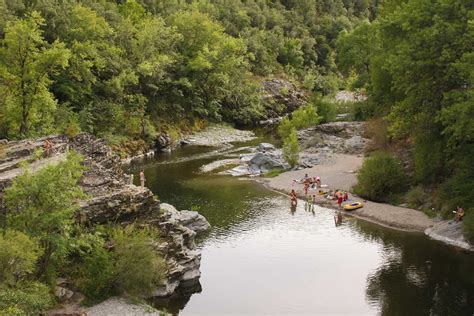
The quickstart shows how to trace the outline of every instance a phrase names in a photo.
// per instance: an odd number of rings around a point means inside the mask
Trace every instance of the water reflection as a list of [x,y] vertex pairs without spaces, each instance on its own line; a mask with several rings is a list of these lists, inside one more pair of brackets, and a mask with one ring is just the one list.
[[[170,164],[148,164],[145,171],[150,187],[163,201],[173,204],[180,209],[197,209],[206,217],[213,227],[199,242],[202,252],[201,278],[202,292],[198,294],[182,293],[165,301],[157,301],[155,305],[183,315],[190,314],[220,315],[229,313],[246,314],[372,314],[379,313],[391,315],[471,315],[474,310],[474,256],[432,241],[420,234],[411,234],[394,231],[348,217],[339,222],[333,211],[299,201],[297,207],[292,207],[288,198],[269,191],[252,181],[199,173],[199,167],[220,157],[208,158],[207,157]],[[166,159],[174,159],[189,155],[202,154],[202,149],[195,153],[190,146],[185,153],[179,151]]]
[[362,235],[369,240],[383,244],[381,256],[384,260],[377,269],[367,277],[367,297],[371,304],[380,307],[382,314],[413,315],[473,315],[474,309],[474,257],[470,254],[446,246],[418,234],[407,234],[384,229],[360,221],[354,222],[354,228]]

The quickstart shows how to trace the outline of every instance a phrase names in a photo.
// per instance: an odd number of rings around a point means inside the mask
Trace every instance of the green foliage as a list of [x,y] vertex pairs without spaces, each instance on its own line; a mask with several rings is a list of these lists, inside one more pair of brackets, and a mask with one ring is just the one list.
[[165,274],[165,262],[155,248],[156,238],[156,232],[151,229],[138,229],[133,226],[129,226],[123,229],[114,229],[111,233],[111,238],[114,244],[113,254],[114,266],[115,284],[118,290],[122,293],[126,293],[138,296],[146,296],[154,287],[162,282]]
[[19,316],[36,315],[46,311],[47,309],[52,307],[53,301],[49,288],[45,285],[37,282],[26,282],[17,287],[8,288],[0,286],[0,315],[6,315],[10,316],[12,315]]
[[468,240],[472,243],[474,243],[474,208],[470,207],[465,213],[465,215],[463,219],[463,231],[466,238]]
[[421,186],[417,186],[413,188],[406,194],[406,199],[407,203],[410,208],[420,209],[427,200],[431,198],[429,197]]
[[472,158],[474,154],[474,145],[466,145],[458,149],[452,166],[453,174],[441,186],[437,202],[444,214],[449,214],[459,206],[465,209],[472,203],[472,194],[474,191],[474,169],[472,166]]
[[292,128],[288,136],[283,140],[283,155],[285,160],[291,167],[295,167],[297,165],[299,157],[299,147],[296,129]]
[[14,286],[17,282],[22,280],[25,276],[34,272],[36,262],[41,255],[41,251],[37,241],[20,232],[12,230],[8,230],[3,233],[0,233],[0,284]]
[[45,22],[37,12],[34,11],[24,19],[8,23],[5,29],[5,37],[0,42],[0,83],[4,98],[0,125],[8,127],[4,132],[8,137],[23,137],[46,132],[51,128],[56,102],[53,96],[49,90],[49,86],[51,82],[50,77],[67,66],[70,53],[60,41],[54,41],[51,45],[43,39],[41,28]]
[[118,135],[130,139],[143,139],[148,142],[162,129],[161,122],[174,123],[199,118],[218,121],[223,120],[240,125],[254,124],[262,115],[263,110],[260,102],[260,76],[283,76],[303,83],[308,89],[325,94],[333,93],[342,83],[335,65],[335,47],[341,32],[350,30],[359,23],[376,15],[376,1],[340,0],[329,2],[321,0],[289,1],[227,1],[221,0],[199,1],[144,1],[128,0],[118,2],[62,1],[52,5],[46,1],[22,2],[4,1],[0,7],[0,96],[0,137],[21,138],[58,132],[74,135],[82,130],[104,137]]
[[97,232],[93,234],[85,233],[76,238],[71,245],[75,254],[79,255],[80,259],[76,263],[73,273],[75,286],[91,301],[96,302],[106,298],[114,293],[113,288],[114,274],[114,270],[111,252],[105,248],[105,239],[103,235]]
[[354,121],[366,121],[370,119],[375,116],[376,116],[376,109],[377,111],[376,105],[371,102],[366,100],[366,101],[355,102],[351,104],[351,114]]
[[311,97],[309,101],[311,105],[315,107],[317,113],[320,118],[319,123],[324,124],[322,123],[327,123],[335,120],[336,119],[337,109],[336,105],[332,102],[326,99],[321,98],[317,95],[316,94]]
[[274,168],[264,174],[264,177],[271,178],[275,177],[279,175],[284,172],[284,169],[280,168]]
[[319,124],[320,120],[321,120],[320,116],[316,112],[316,108],[310,104],[305,106],[298,109],[291,114],[292,118],[285,117],[280,123],[278,127],[278,133],[281,138],[285,139],[289,137],[293,129],[298,130],[310,127]]
[[372,156],[365,159],[363,164],[357,175],[358,184],[354,188],[356,193],[368,199],[379,202],[387,202],[391,200],[394,194],[403,192],[407,185],[407,178],[402,167],[394,157],[386,153],[377,153]]
[[51,279],[69,251],[68,243],[70,239],[69,231],[73,220],[73,212],[78,208],[77,199],[86,197],[78,185],[78,181],[82,174],[83,168],[81,164],[82,158],[74,153],[70,153],[66,160],[53,165],[46,166],[32,174],[27,168],[23,174],[15,178],[12,185],[4,191],[4,200],[7,206],[6,227],[20,231],[38,240],[44,253],[41,258],[38,273]]

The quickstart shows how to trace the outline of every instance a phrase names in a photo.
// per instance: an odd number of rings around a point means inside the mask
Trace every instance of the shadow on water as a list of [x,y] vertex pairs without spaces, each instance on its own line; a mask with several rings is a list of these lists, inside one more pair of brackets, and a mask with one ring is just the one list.
[[453,248],[436,241],[432,240],[421,234],[400,232],[388,229],[362,221],[354,221],[354,227],[364,238],[383,245],[382,262],[377,269],[367,277],[367,286],[366,295],[370,303],[380,307],[380,312],[385,315],[474,315],[474,256],[466,251]]
[[199,172],[201,166],[225,156],[205,154],[216,149],[190,146],[133,166],[133,173],[144,167],[148,187],[164,202],[175,205],[179,209],[197,210],[206,217],[212,226],[210,232],[199,239],[198,244],[202,251],[201,283],[168,299],[154,301],[155,306],[175,314],[223,314],[228,313],[251,314],[273,313],[290,314],[341,313],[400,315],[472,315],[474,311],[474,256],[432,240],[421,234],[399,232],[349,217],[335,228],[334,211],[318,207],[310,207],[302,201],[292,210],[289,200],[252,181]]

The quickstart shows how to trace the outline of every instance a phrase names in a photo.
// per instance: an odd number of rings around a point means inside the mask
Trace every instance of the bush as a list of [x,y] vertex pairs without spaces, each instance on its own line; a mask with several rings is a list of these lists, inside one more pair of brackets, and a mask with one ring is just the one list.
[[391,200],[395,194],[403,192],[406,186],[406,177],[402,167],[392,155],[385,153],[378,153],[366,159],[363,164],[357,175],[358,182],[354,189],[356,193],[370,200],[381,202],[386,202]]
[[80,257],[78,261],[75,273],[75,284],[80,291],[90,300],[94,302],[106,298],[112,294],[113,280],[113,266],[112,253],[105,248],[105,241],[100,234],[86,234],[79,237],[74,245]]
[[285,139],[289,137],[290,134],[293,129],[298,130],[302,129],[319,124],[321,118],[316,112],[316,108],[311,104],[304,107],[298,109],[292,113],[292,118],[285,117],[280,123],[278,127],[278,133],[281,139]]
[[361,101],[359,102],[354,102],[352,108],[352,116],[354,121],[364,121],[369,119],[375,116],[376,108],[376,106],[368,101]]
[[11,288],[7,287],[0,287],[0,315],[39,315],[53,305],[53,301],[48,286],[37,282],[30,282],[21,284],[21,286]]
[[297,134],[295,129],[292,129],[288,137],[284,140],[283,147],[283,154],[284,158],[292,168],[293,167],[298,163],[299,155],[299,146],[298,141]]
[[320,118],[319,124],[320,123],[325,123],[333,121],[336,119],[337,109],[335,104],[327,100],[325,100],[316,95],[313,95],[310,100],[310,103],[315,107],[316,111]]
[[34,272],[36,262],[40,256],[42,252],[40,249],[37,241],[20,232],[12,230],[7,230],[4,234],[0,234],[0,283],[6,284],[12,286],[14,285],[26,275],[30,273]]
[[118,290],[122,293],[126,293],[136,296],[147,296],[154,287],[162,282],[165,276],[166,266],[164,261],[160,254],[155,250],[154,245],[156,241],[156,232],[150,229],[137,229],[132,225],[122,229],[114,229],[111,235],[114,245],[113,253],[115,282]]
[[75,153],[71,152],[66,161],[62,161],[55,165],[49,165],[33,173],[27,170],[15,178],[12,185],[5,190],[4,199],[7,209],[6,224],[8,228],[23,231],[29,235],[37,237],[40,244],[46,250],[39,261],[38,274],[50,281],[54,280],[57,269],[63,266],[65,258],[69,250],[68,245],[71,238],[68,232],[72,222],[75,210],[79,207],[78,200],[86,197],[78,183],[83,171],[82,157]]
[[417,186],[412,189],[407,193],[406,197],[406,201],[409,207],[417,209],[419,209],[429,198],[421,186]]
[[470,207],[465,213],[465,215],[463,219],[463,231],[465,236],[468,241],[474,244],[474,208]]

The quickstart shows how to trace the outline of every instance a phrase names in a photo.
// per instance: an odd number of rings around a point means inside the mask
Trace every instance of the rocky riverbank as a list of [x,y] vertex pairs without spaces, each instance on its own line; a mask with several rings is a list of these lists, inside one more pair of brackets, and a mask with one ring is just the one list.
[[[76,214],[77,221],[91,225],[105,224],[122,225],[133,223],[144,226],[151,225],[159,229],[161,242],[156,249],[164,256],[167,266],[166,282],[154,290],[153,297],[165,297],[188,287],[196,288],[199,281],[201,256],[200,251],[196,248],[194,240],[197,233],[210,227],[205,218],[195,212],[179,211],[169,205],[160,203],[149,189],[138,187],[132,184],[130,176],[123,173],[120,158],[101,140],[87,134],[81,134],[71,139],[63,136],[46,137],[33,140],[3,142],[0,160],[0,207],[4,207],[2,200],[2,193],[12,182],[15,177],[23,172],[22,166],[26,161],[33,172],[47,165],[56,163],[65,158],[69,150],[73,150],[84,156],[84,163],[86,170],[80,181],[80,185],[90,198],[80,202],[80,208]],[[65,279],[56,293],[67,293],[67,297],[60,297],[58,299],[73,300],[78,297]],[[46,138],[53,144],[50,156],[44,158],[41,151]]]
[[[287,194],[293,188],[303,197],[303,186],[293,181],[300,179],[307,173],[312,177],[320,176],[326,190],[341,190],[349,192],[356,183],[356,173],[363,163],[364,149],[369,140],[365,136],[365,127],[363,122],[331,122],[297,132],[301,151],[298,166],[292,170],[284,160],[281,150],[270,144],[264,143],[249,149],[250,153],[241,154],[228,159],[215,161],[202,167],[202,172],[209,172],[227,165],[232,167],[220,173],[236,176],[259,176],[275,168],[286,171],[276,177],[268,179],[256,178],[270,188]],[[387,227],[400,230],[418,232],[424,232],[430,237],[461,248],[473,250],[472,246],[464,239],[460,225],[445,221],[431,219],[423,212],[405,207],[366,201],[355,195],[349,194],[350,202],[360,201],[364,202],[364,207],[349,214]],[[317,194],[317,202],[321,205],[332,208],[336,207],[335,203]]]
[[[298,132],[299,145],[303,150],[302,157],[309,154],[319,156],[319,163],[310,168],[286,171],[274,178],[262,180],[270,188],[287,194],[293,187],[300,196],[304,196],[303,191],[303,186],[299,184],[294,184],[294,180],[300,179],[306,174],[312,177],[320,176],[325,186],[324,190],[341,190],[349,192],[356,183],[356,172],[362,166],[364,148],[368,141],[364,136],[364,123],[356,122],[333,122]],[[463,249],[474,251],[474,247],[466,241],[462,232],[461,225],[448,221],[431,219],[423,212],[405,207],[367,201],[353,194],[349,194],[350,202],[360,201],[364,203],[364,207],[354,211],[345,213],[388,227],[405,231],[423,232],[432,238]],[[336,203],[314,192],[309,192],[317,195],[318,204],[332,208],[336,208]]]

